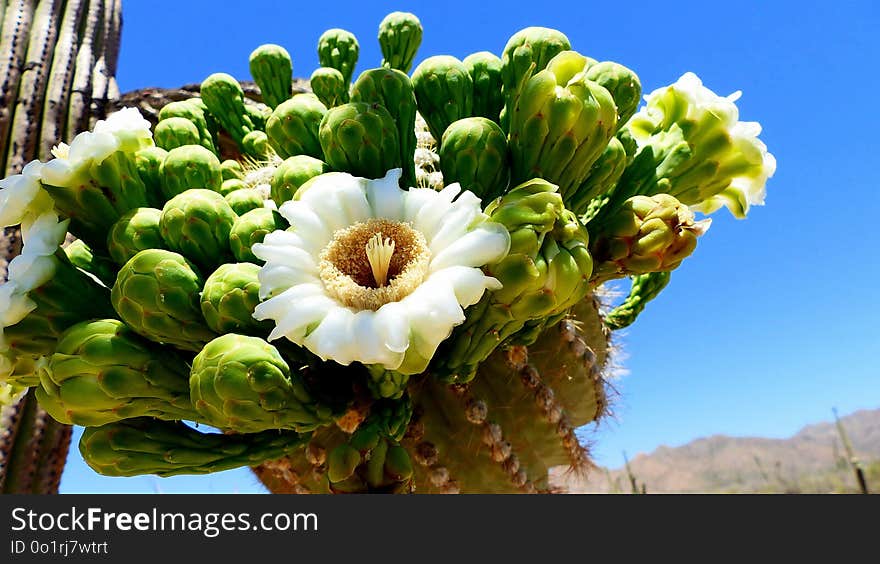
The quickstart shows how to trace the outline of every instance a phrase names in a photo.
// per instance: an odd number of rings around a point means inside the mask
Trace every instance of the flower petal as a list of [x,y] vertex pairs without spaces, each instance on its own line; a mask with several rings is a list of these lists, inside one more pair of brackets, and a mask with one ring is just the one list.
[[435,272],[441,269],[456,265],[476,267],[496,262],[502,258],[508,253],[510,246],[510,237],[506,228],[499,224],[491,222],[485,222],[463,236],[434,256],[431,262],[430,271]]

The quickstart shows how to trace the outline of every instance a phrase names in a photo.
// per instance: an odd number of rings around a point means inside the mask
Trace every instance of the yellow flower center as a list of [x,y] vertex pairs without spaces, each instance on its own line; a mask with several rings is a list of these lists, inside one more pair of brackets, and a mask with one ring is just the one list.
[[335,232],[331,241],[321,253],[319,267],[321,279],[331,295],[346,306],[359,310],[377,310],[384,304],[401,300],[412,292],[423,282],[428,271],[431,255],[424,236],[409,224],[383,219],[371,219]]

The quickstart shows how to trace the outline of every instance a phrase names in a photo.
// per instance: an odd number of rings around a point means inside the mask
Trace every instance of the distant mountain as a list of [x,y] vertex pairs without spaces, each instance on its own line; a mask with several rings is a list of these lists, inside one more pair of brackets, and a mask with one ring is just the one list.
[[[695,440],[683,446],[673,448],[664,446],[649,454],[641,454],[631,460],[629,466],[639,489],[643,486],[648,493],[739,492],[789,492],[794,493],[855,492],[857,486],[834,422],[826,422],[805,427],[795,435],[786,439],[771,439],[717,435]],[[880,409],[858,411],[841,419],[854,451],[866,470],[872,493],[880,493]],[[631,492],[632,486],[626,467],[611,470],[600,468],[593,471],[586,482],[559,475],[557,479],[568,484],[575,492]]]

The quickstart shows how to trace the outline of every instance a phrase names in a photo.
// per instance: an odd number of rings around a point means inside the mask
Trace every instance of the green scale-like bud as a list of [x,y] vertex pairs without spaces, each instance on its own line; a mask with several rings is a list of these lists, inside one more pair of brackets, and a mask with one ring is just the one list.
[[469,55],[462,61],[473,81],[473,115],[490,119],[498,123],[500,119],[500,114],[504,104],[502,72],[502,60],[491,52],[484,51]]
[[292,89],[292,73],[293,67],[291,58],[287,50],[276,44],[265,44],[260,46],[251,53],[249,60],[250,73],[259,87],[264,101],[269,107],[274,108],[291,97]]
[[200,140],[198,129],[192,122],[184,118],[178,117],[172,117],[161,121],[157,125],[154,130],[154,139],[157,145],[161,148],[169,151],[175,148],[187,145],[198,145]]
[[278,205],[293,199],[300,187],[310,179],[330,171],[328,165],[319,159],[305,155],[297,155],[286,159],[277,166],[270,183],[270,198]]
[[220,162],[215,154],[199,145],[187,145],[170,150],[162,165],[162,191],[166,201],[187,190],[195,188],[214,190],[219,190],[222,183],[222,178]]
[[512,182],[518,183],[537,176],[559,185],[559,191],[566,205],[589,174],[593,164],[602,153],[616,130],[616,106],[609,92],[603,87],[587,79],[580,64],[571,64],[586,58],[567,50],[551,60],[546,69],[536,74],[525,82],[510,116],[510,146],[512,165]]
[[334,28],[324,32],[318,40],[318,54],[319,62],[322,67],[330,67],[339,70],[342,75],[345,84],[349,84],[359,56],[359,43],[353,34],[345,30]]
[[162,107],[159,113],[159,117],[160,123],[171,118],[184,118],[193,124],[198,131],[199,137],[198,144],[215,153],[216,153],[216,124],[214,124],[214,118],[207,113],[207,109],[203,102],[200,98],[192,98],[187,100],[172,102]]
[[184,350],[197,351],[216,335],[205,325],[200,309],[200,294],[203,284],[203,280],[194,266],[182,256],[174,252],[158,249],[148,249],[138,253],[122,267],[111,292],[111,300],[114,308],[122,320],[136,332],[152,341],[169,344]]
[[106,286],[111,287],[116,277],[116,266],[108,257],[97,254],[82,240],[76,240],[65,247],[64,251],[69,261],[78,268],[96,277]]
[[264,201],[260,191],[252,188],[245,188],[230,192],[223,197],[237,215],[241,215],[249,211],[263,207]]
[[362,102],[384,106],[395,120],[400,144],[400,162],[403,168],[402,182],[404,186],[416,186],[414,155],[417,142],[415,130],[415,121],[417,110],[417,105],[412,83],[407,75],[398,70],[387,68],[369,69],[362,73],[352,87],[351,98],[352,102]]
[[212,115],[239,146],[246,134],[256,129],[252,119],[246,110],[244,100],[244,93],[239,83],[230,75],[223,73],[216,73],[211,75],[202,82],[200,90],[202,100]]
[[528,321],[550,318],[560,320],[565,312],[588,294],[593,262],[588,250],[589,238],[586,230],[571,211],[565,209],[556,186],[541,179],[535,179],[518,186],[490,204],[485,210],[491,220],[507,227],[511,237],[511,247],[507,256],[499,262],[485,267],[485,271],[503,284],[502,289],[486,294],[480,302],[468,309],[466,322],[455,329],[451,338],[444,343],[445,349],[437,353],[436,373],[448,381],[468,381],[473,377],[479,364],[500,344],[521,330]]
[[673,270],[694,251],[698,237],[708,229],[711,220],[694,221],[694,214],[674,197],[667,194],[660,194],[653,196],[635,196],[626,200],[620,208],[607,210],[589,222],[588,227],[593,236],[591,249],[596,265],[593,278],[595,283],[630,275]]
[[110,256],[117,264],[123,265],[141,250],[160,248],[164,248],[165,244],[161,237],[160,226],[161,210],[153,208],[137,208],[126,213],[114,223],[108,235],[107,246]]
[[144,184],[149,194],[155,195],[153,199],[158,201],[158,197],[162,192],[163,179],[161,170],[162,164],[167,156],[167,151],[159,147],[147,147],[138,151],[135,155],[135,165],[140,178]]
[[456,121],[449,126],[444,134],[439,153],[441,170],[446,184],[457,182],[465,189],[471,191],[487,203],[507,190],[510,174],[509,159],[506,135],[496,123],[484,117],[473,117]]
[[228,159],[221,162],[221,176],[223,181],[231,179],[236,179],[243,180],[245,175],[242,165],[238,160]]
[[310,84],[312,91],[327,108],[331,108],[349,102],[349,83],[346,82],[341,72],[334,68],[328,67],[320,67],[313,72],[310,79]]
[[611,62],[600,62],[590,66],[586,71],[586,78],[606,88],[612,96],[617,107],[617,128],[622,127],[635,113],[641,98],[641,85],[638,76],[631,70],[617,63]]
[[383,57],[382,66],[399,70],[405,73],[410,71],[414,59],[422,40],[423,29],[419,20],[414,14],[405,12],[392,12],[385,17],[380,24],[378,37]]
[[579,217],[585,213],[595,198],[610,191],[617,183],[626,168],[628,156],[623,144],[618,138],[614,137],[610,141],[602,153],[592,166],[588,176],[577,190],[569,197],[568,206]]
[[451,56],[434,56],[425,60],[415,69],[412,79],[419,112],[425,120],[432,136],[439,142],[447,127],[453,122],[463,118],[473,116],[473,97],[474,93],[473,82],[467,68],[461,61]]
[[400,144],[395,120],[385,107],[379,104],[355,103],[348,103],[329,110],[320,125],[319,136],[324,155],[329,166],[335,170],[347,172],[353,175],[368,178],[382,178],[391,169],[400,167]]
[[257,434],[239,435],[200,432],[181,422],[162,421],[150,418],[134,418],[97,427],[86,427],[80,440],[79,448],[85,462],[97,473],[108,476],[132,476],[148,474],[167,476],[190,474],[205,474],[247,466],[252,466],[268,460],[275,460],[302,448],[310,436],[272,430]]
[[225,197],[226,196],[236,191],[247,189],[247,185],[243,179],[231,178],[223,181],[218,192]]
[[276,348],[260,338],[229,333],[215,339],[206,345],[193,361],[190,379],[190,393],[193,406],[208,423],[219,428],[244,433],[254,433],[269,429],[311,430],[330,421],[331,413],[316,403],[297,374],[291,374],[289,367]]
[[225,199],[217,192],[201,189],[190,189],[176,196],[165,204],[160,219],[160,233],[167,248],[180,253],[198,265],[209,270],[229,260],[229,234],[237,216]]
[[607,313],[604,317],[605,324],[612,330],[622,329],[632,324],[650,301],[657,297],[670,281],[671,273],[667,271],[662,271],[633,276],[630,292],[623,302]]
[[260,260],[250,251],[253,244],[262,242],[267,234],[277,230],[283,230],[287,228],[287,224],[278,212],[265,208],[260,208],[248,212],[238,217],[235,222],[229,236],[230,247],[234,256],[239,262],[248,262],[261,265],[264,261]]
[[41,373],[41,385],[36,392],[40,404],[53,418],[62,423],[89,426],[97,426],[133,417],[148,416],[171,420],[194,419],[195,414],[189,398],[188,367],[184,361],[140,337],[120,321],[113,319],[82,322],[70,328],[60,337],[56,350]]
[[243,153],[260,161],[267,161],[271,160],[275,153],[270,144],[267,133],[258,129],[247,134],[242,140],[242,149]]
[[[37,306],[17,323],[3,328],[3,341],[12,357],[22,356],[26,358],[50,354],[54,351],[59,336],[67,329],[78,322],[89,319],[110,317],[114,316],[106,288],[72,264],[63,251],[59,250],[49,258],[52,262],[51,275],[45,282],[27,293],[27,297]],[[32,381],[26,385],[35,385]]]
[[70,218],[70,232],[80,239],[84,239],[93,249],[101,249],[110,226],[124,213],[134,208],[152,205],[159,200],[160,195],[149,191],[140,176],[136,162],[135,152],[128,153],[120,150],[114,152],[99,162],[93,161],[63,178],[48,174],[49,164],[44,169],[42,184],[54,201],[55,207],[61,214]]
[[317,158],[322,158],[321,146],[318,137],[319,126],[328,110],[314,94],[298,94],[276,107],[267,121],[266,131],[270,145],[282,159],[297,155],[307,155]]
[[503,51],[501,59],[502,63],[501,72],[505,102],[504,114],[501,119],[502,128],[507,130],[510,114],[513,110],[517,94],[525,81],[545,68],[551,59],[561,52],[572,49],[570,42],[564,34],[557,30],[541,27],[529,27],[519,31],[510,37]]
[[[201,311],[208,326],[219,334],[229,333],[262,334],[266,324],[256,321],[253,317],[253,312],[259,301],[259,282],[257,277],[260,267],[251,263],[228,263],[221,266],[209,276],[205,283],[201,298]],[[266,335],[271,328],[271,322],[265,331]]]

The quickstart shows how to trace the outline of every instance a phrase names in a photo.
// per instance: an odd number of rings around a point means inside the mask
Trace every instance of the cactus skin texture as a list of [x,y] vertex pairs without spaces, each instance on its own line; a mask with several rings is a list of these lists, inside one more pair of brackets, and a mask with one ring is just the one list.
[[410,71],[414,59],[422,40],[423,30],[421,23],[414,14],[405,12],[392,12],[385,17],[380,24],[378,37],[383,57],[382,66],[398,70],[406,74]]
[[293,67],[291,58],[287,50],[277,44],[263,44],[252,52],[249,59],[250,72],[260,89],[265,103],[273,109],[283,102],[290,98],[292,89],[292,77]]
[[412,84],[408,76],[399,70],[381,68],[367,70],[360,75],[352,87],[351,101],[383,105],[396,121],[400,150],[400,162],[403,166],[403,175],[401,181],[405,186],[416,186],[414,155],[416,146],[415,121],[417,106]]
[[415,69],[412,80],[419,112],[427,123],[432,136],[439,142],[447,127],[453,122],[463,118],[473,116],[473,82],[466,66],[455,57],[442,55],[428,58]]
[[273,112],[266,122],[266,131],[270,145],[282,159],[297,155],[306,155],[318,158],[322,157],[321,146],[317,136],[320,124],[327,113],[327,109],[314,94],[299,94],[279,105]]
[[457,182],[464,188],[471,191],[487,203],[504,192],[508,186],[510,175],[509,157],[506,136],[496,123],[486,118],[473,117],[456,121],[449,126],[444,134],[439,153],[441,170],[446,184]]
[[318,43],[318,54],[319,62],[322,67],[329,67],[337,69],[342,74],[345,85],[350,83],[359,55],[359,43],[353,34],[345,30],[336,28],[325,31],[320,37]]
[[[31,159],[50,160],[52,147],[62,141],[69,142],[92,122],[104,118],[107,106],[120,95],[115,77],[121,25],[121,0],[80,0],[67,2],[0,1],[0,153],[0,178],[16,173]],[[0,493],[57,494],[73,428],[53,420],[38,404],[32,390],[14,404],[2,407],[0,413]],[[16,229],[0,230],[0,273],[5,281],[5,262],[13,257],[6,252],[15,250]]]
[[328,165],[335,170],[347,172],[353,175],[368,178],[383,178],[388,170],[400,167],[400,144],[395,120],[384,106],[374,103],[349,103],[329,110],[321,123],[319,131],[320,142]]

